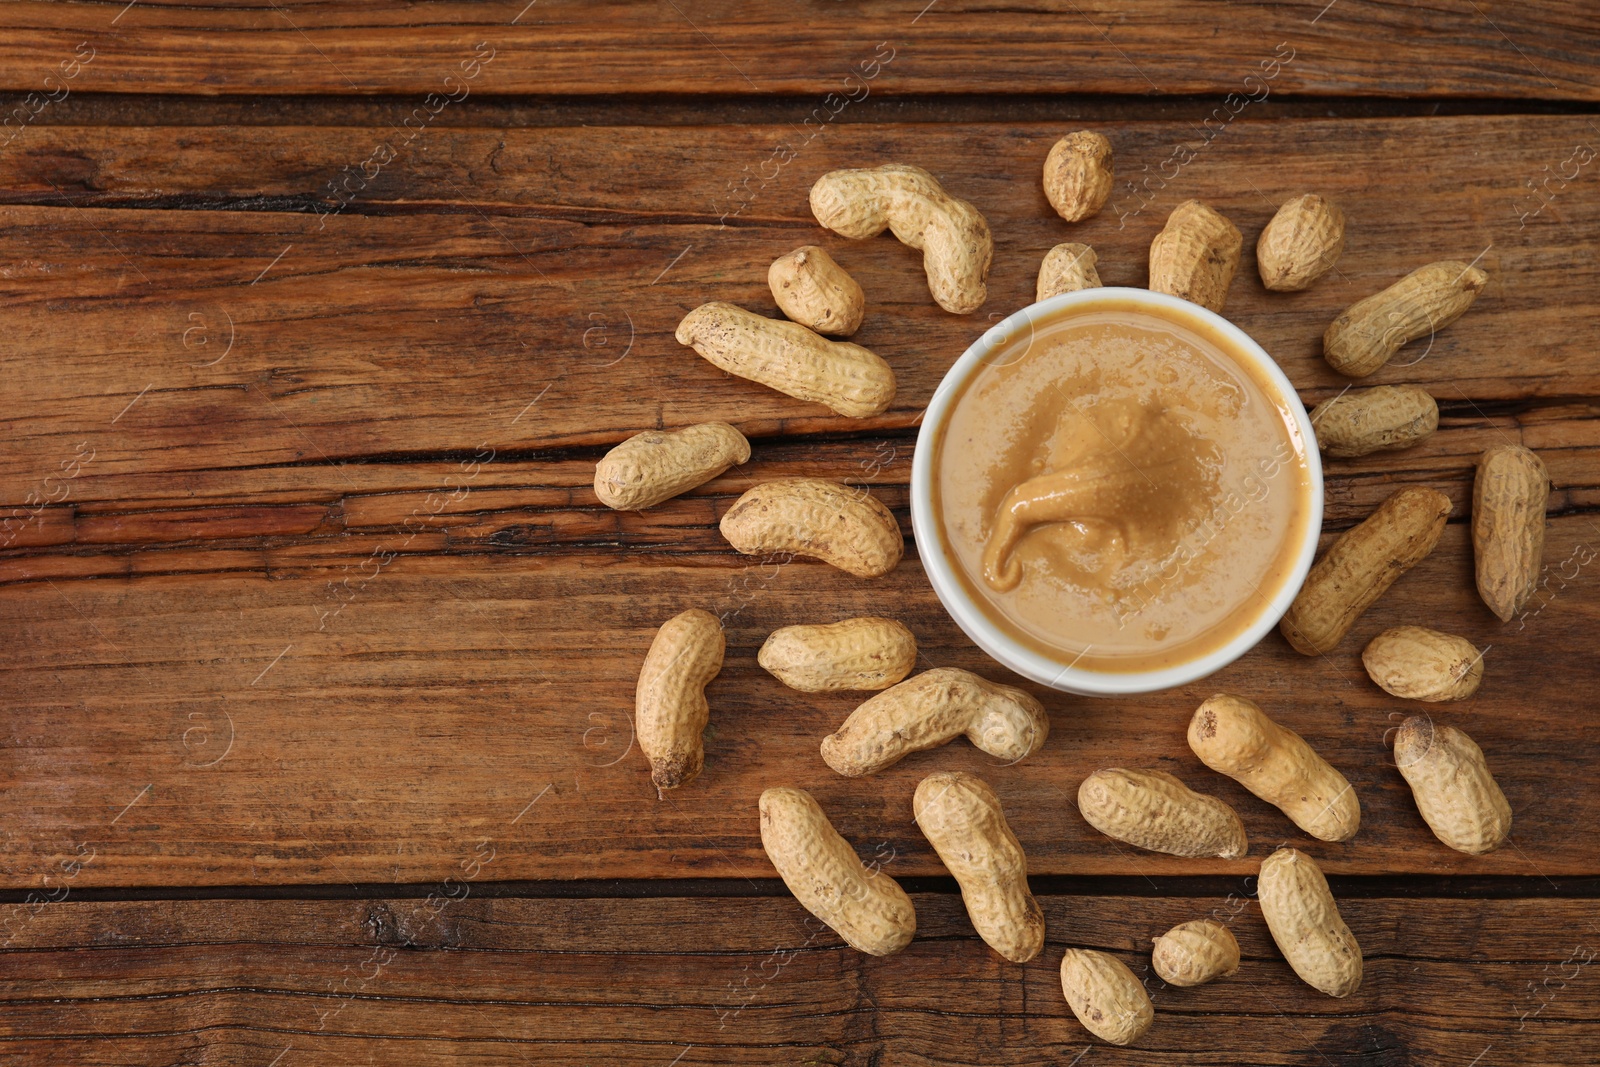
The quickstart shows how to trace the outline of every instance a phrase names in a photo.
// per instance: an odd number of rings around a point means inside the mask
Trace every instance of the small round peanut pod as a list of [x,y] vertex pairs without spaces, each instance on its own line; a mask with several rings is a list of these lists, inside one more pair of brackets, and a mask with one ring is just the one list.
[[1102,284],[1096,269],[1096,253],[1088,246],[1080,243],[1066,242],[1053,247],[1041,263],[1036,285],[1036,301],[1042,301],[1052,296],[1089,288],[1099,288]]
[[1382,689],[1396,697],[1431,702],[1460,700],[1472,695],[1479,687],[1483,674],[1483,655],[1471,642],[1459,636],[1418,626],[1399,626],[1380,632],[1364,649],[1362,660],[1369,677]]
[[1309,856],[1292,848],[1281,848],[1263,861],[1258,878],[1258,901],[1274,941],[1293,970],[1303,981],[1327,995],[1342,999],[1359,988],[1364,968],[1360,946],[1341,916],[1323,873]]
[[1149,262],[1149,288],[1153,291],[1174,295],[1215,312],[1221,312],[1240,261],[1243,239],[1239,230],[1230,220],[1199,200],[1190,199],[1173,210],[1164,227],[1151,244]]
[[1441,842],[1460,852],[1476,855],[1494,851],[1509,837],[1513,810],[1490,772],[1483,752],[1467,734],[1453,727],[1436,725],[1428,716],[1412,716],[1397,729],[1394,744],[1395,763],[1410,787],[1423,819]]
[[636,732],[641,749],[651,765],[652,779],[660,794],[688,783],[701,772],[704,757],[703,734],[709,718],[709,707],[703,689],[720,671],[725,651],[725,638],[719,619],[705,610],[690,608],[664,623],[657,632],[642,667],[636,687]]
[[1287,201],[1279,208],[1258,239],[1257,252],[1259,274],[1266,288],[1275,291],[1296,291],[1305,289],[1334,265],[1343,249],[1345,240],[1343,213],[1336,204],[1316,194],[1304,194]]
[[903,555],[904,539],[892,512],[863,488],[855,489],[833,481],[811,478],[790,478],[762,483],[745,492],[723,516],[718,527],[732,546],[742,554],[801,555],[819,559],[857,577],[878,577],[894,569]]
[[1044,190],[1052,206],[1063,219],[1070,222],[1082,221],[1098,212],[1109,197],[1114,181],[1113,149],[1107,137],[1092,131],[1077,131],[1061,138],[1052,147],[1045,161],[1043,173]]
[[1085,949],[1067,949],[1060,970],[1063,993],[1069,1006],[1081,1024],[1098,1038],[1119,1046],[1130,1044],[1147,1032],[1154,1020],[1153,1005],[1141,982],[1121,960],[1104,952]]
[[779,307],[788,318],[822,335],[849,336],[859,328],[865,311],[865,297],[861,287],[821,246],[805,245],[775,260],[769,269],[769,286]]
[[915,638],[905,626],[894,620],[877,617],[858,617],[821,625],[793,625],[778,629],[768,636],[758,653],[758,664],[791,689],[808,692],[851,690],[883,690],[901,681],[915,665],[917,650]]
[[1157,771],[1132,771],[1116,768],[1097,771],[1084,780],[1078,791],[1078,809],[1088,823],[1103,834],[1141,848],[1187,857],[1215,856],[1226,859],[1243,857],[1248,850],[1245,828],[1236,813],[1221,799],[1195,792],[1171,774]]
[[1193,987],[1237,973],[1241,958],[1238,943],[1226,926],[1213,920],[1201,919],[1179,924],[1154,940],[1152,966],[1162,980],[1178,987]]
[[750,457],[750,443],[737,429],[723,422],[710,422],[671,431],[648,431],[632,436],[609,451],[596,466],[594,492],[603,504],[617,510],[644,510],[709,481],[735,465],[745,463]]
[[1426,441],[1437,430],[1439,415],[1436,400],[1422,388],[1412,385],[1379,386],[1364,390],[1342,393],[1316,406],[1310,416],[1318,446],[1329,458],[1355,458],[1376,452],[1401,450]]
[[804,791],[790,786],[766,789],[759,801],[761,837],[765,851],[795,898],[810,912],[840,935],[853,949],[877,956],[887,956],[904,948],[914,937],[917,923],[913,904],[900,885],[880,870],[868,871],[850,844],[839,834],[813,797]]

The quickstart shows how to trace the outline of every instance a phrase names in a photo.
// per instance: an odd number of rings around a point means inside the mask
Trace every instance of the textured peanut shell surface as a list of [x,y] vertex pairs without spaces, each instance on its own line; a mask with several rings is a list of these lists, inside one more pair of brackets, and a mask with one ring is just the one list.
[[1474,486],[1472,530],[1477,586],[1482,601],[1503,621],[1508,621],[1525,607],[1537,588],[1542,562],[1546,514],[1550,485],[1546,466],[1536,454],[1521,445],[1505,444],[1488,448],[1479,459]]
[[1342,252],[1345,240],[1343,212],[1335,203],[1315,194],[1303,194],[1285,202],[1263,230],[1257,245],[1258,269],[1265,288],[1275,291],[1302,291],[1333,266]]
[[693,310],[680,322],[675,335],[679,343],[693,348],[698,354],[726,372],[762,384],[796,398],[823,404],[839,415],[858,418],[879,414],[891,404],[896,390],[895,376],[888,364],[871,351],[849,342],[832,341],[797,323],[766,318],[729,303],[712,301]]
[[1199,200],[1188,200],[1174,209],[1162,230],[1151,243],[1149,268],[1149,288],[1154,291],[1171,294],[1216,312],[1223,310],[1227,293],[1239,265],[1243,240],[1239,230],[1231,221]]
[[805,245],[776,260],[769,269],[769,286],[780,309],[792,320],[820,334],[847,336],[854,333],[860,326],[865,311],[865,296],[861,287],[821,246]]
[[1081,1024],[1098,1038],[1116,1045],[1126,1045],[1136,1040],[1150,1028],[1154,1018],[1153,1005],[1142,984],[1129,968],[1115,957],[1101,951],[1069,948],[1064,955],[1060,970],[1063,992],[1069,1006]]
[[1226,859],[1241,858],[1247,851],[1246,829],[1233,809],[1220,799],[1195,792],[1171,774],[1157,771],[1133,771],[1115,768],[1095,772],[1082,782],[1078,791],[1078,809],[1088,823],[1103,834],[1142,848],[1185,857],[1215,856]]
[[1438,839],[1451,848],[1467,854],[1483,854],[1498,848],[1508,838],[1512,820],[1512,808],[1491,773],[1482,750],[1467,734],[1453,727],[1437,725],[1428,716],[1414,716],[1406,720],[1395,733],[1394,748],[1395,763],[1410,786],[1420,814]]
[[1324,334],[1324,358],[1334,370],[1351,377],[1366,377],[1384,366],[1404,345],[1419,338],[1430,336],[1462,315],[1489,281],[1486,273],[1473,265],[1453,260],[1434,262],[1414,271],[1386,289],[1351,306],[1331,323]]
[[1114,180],[1113,149],[1108,139],[1094,131],[1078,131],[1060,138],[1048,153],[1043,169],[1043,186],[1051,205],[1064,220],[1074,223],[1090,217],[1101,209],[1109,196]]
[[1260,798],[1278,807],[1305,832],[1324,841],[1345,841],[1356,835],[1360,824],[1360,804],[1347,778],[1321,758],[1298,734],[1272,721],[1258,706],[1243,698],[1219,693],[1203,702],[1192,717],[1187,736],[1191,749],[1211,769],[1235,779]]
[[894,620],[877,617],[859,617],[828,624],[786,626],[770,634],[758,653],[758,664],[792,689],[810,692],[846,690],[882,690],[902,680],[915,664],[917,649],[915,638],[905,626]]
[[717,477],[732,466],[748,461],[751,445],[739,431],[726,423],[710,422],[671,431],[648,431],[632,436],[609,451],[597,465],[594,484],[597,497],[607,506],[619,510],[639,510],[654,506]]
[[1193,987],[1236,973],[1240,965],[1240,951],[1237,941],[1226,926],[1213,920],[1203,919],[1179,924],[1154,940],[1152,967],[1163,981],[1182,987]]
[[1342,534],[1314,564],[1294,601],[1280,622],[1280,631],[1293,647],[1305,655],[1324,654],[1335,648],[1362,614],[1402,575],[1428,555],[1436,546],[1452,507],[1449,498],[1435,489],[1412,487],[1394,492],[1366,520]]
[[1459,636],[1418,626],[1401,626],[1388,629],[1375,636],[1363,652],[1363,664],[1373,682],[1393,696],[1430,702],[1460,700],[1473,694],[1480,685],[1484,670],[1482,653],[1469,641]]
[[694,779],[702,769],[704,752],[702,735],[709,718],[709,707],[703,689],[720,672],[725,650],[725,638],[719,619],[705,610],[689,609],[667,621],[657,632],[641,670],[636,689],[636,732],[641,749],[652,767],[652,780],[660,791],[677,788]]
[[720,531],[733,547],[743,554],[788,554],[814,557],[858,577],[878,577],[891,571],[902,558],[904,538],[891,511],[863,488],[853,488],[825,479],[797,478],[763,482],[744,493],[721,518]]
[[975,747],[1001,760],[1013,763],[1039,750],[1049,734],[1049,718],[1042,704],[1027,691],[993,682],[960,668],[935,668],[900,683],[862,703],[835,732],[822,740],[821,751],[826,764],[842,775],[855,777],[883,770],[910,753],[938,747],[964,734]]
[[1323,874],[1310,857],[1294,849],[1281,849],[1263,861],[1258,880],[1258,900],[1273,939],[1296,974],[1309,985],[1333,997],[1347,997],[1359,987],[1363,971],[1362,953],[1354,936],[1342,918]]
[[1068,242],[1054,246],[1041,263],[1036,285],[1036,301],[1042,301],[1054,295],[1102,286],[1096,268],[1097,256],[1090,247],[1079,243]]
[[1437,429],[1439,414],[1436,400],[1422,388],[1410,385],[1376,387],[1343,393],[1320,404],[1311,412],[1311,421],[1319,448],[1330,458],[1354,458],[1381,451],[1392,451],[1411,447],[1429,438]]
[[840,935],[851,947],[871,955],[886,956],[903,949],[913,938],[917,926],[913,903],[898,883],[881,871],[868,871],[848,842],[838,834],[814,798],[803,790],[787,787],[765,789],[759,800],[761,838],[765,851],[785,883],[802,906]]
[[888,227],[898,241],[923,252],[929,290],[940,307],[957,315],[976,311],[987,298],[986,281],[992,260],[993,241],[987,221],[971,203],[951,197],[930,173],[919,167],[901,164],[887,164],[874,168],[838,170],[822,175],[811,188],[810,205],[818,223],[843,236],[859,240],[875,236]]
[[997,795],[983,780],[963,772],[940,772],[925,778],[917,787],[913,801],[914,820],[959,885],[970,918],[977,933],[1005,959],[1021,964],[1037,956],[1043,947],[1045,931],[1042,913],[1028,887],[1025,854],[1006,820]]

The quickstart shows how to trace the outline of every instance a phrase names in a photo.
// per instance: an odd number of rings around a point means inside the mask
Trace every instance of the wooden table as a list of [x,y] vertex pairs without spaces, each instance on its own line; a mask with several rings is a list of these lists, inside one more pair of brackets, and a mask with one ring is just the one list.
[[[24,1064],[1045,1064],[1600,1064],[1600,731],[1593,708],[1599,687],[1600,389],[1595,304],[1600,278],[1600,17],[1590,0],[1147,4],[808,3],[772,12],[726,2],[0,4],[0,283],[4,353],[0,873],[0,1062]],[[951,361],[992,322],[1030,301],[1040,257],[1064,239],[1093,245],[1105,284],[1144,285],[1147,246],[1174,205],[1194,196],[1218,206],[1248,237],[1227,313],[1272,351],[1309,405],[1348,385],[1320,360],[1321,330],[1341,308],[1434,258],[1476,260],[1492,279],[1469,315],[1369,381],[1421,383],[1440,400],[1441,430],[1418,449],[1328,464],[1327,534],[1350,527],[1399,485],[1436,486],[1457,504],[1442,544],[1320,661],[1295,655],[1276,634],[1212,680],[1140,699],[1088,700],[1040,690],[1055,724],[1044,752],[1005,768],[960,742],[859,781],[833,775],[815,747],[856,701],[787,691],[755,666],[755,650],[775,626],[873,612],[905,619],[930,665],[1004,675],[949,622],[910,547],[895,573],[866,583],[808,561],[769,567],[729,550],[716,519],[754,481],[801,473],[870,485],[909,529],[906,485],[919,415]],[[684,312],[714,298],[773,314],[766,264],[810,241],[832,250],[870,294],[860,341],[894,365],[900,394],[883,416],[851,421],[720,372],[672,339]],[[1358,650],[1395,623],[1435,624],[1486,647],[1486,682],[1470,702],[1433,709],[1481,742],[1516,812],[1510,845],[1478,859],[1444,849],[1423,824],[1385,746],[1385,731],[1414,709],[1367,682]],[[997,240],[988,304],[964,318],[932,305],[916,254],[886,238],[852,244],[815,225],[806,191],[829,168],[919,163],[987,214]],[[1046,952],[1025,967],[1004,963],[975,937],[951,882],[909,816],[915,782],[945,767],[983,773],[1004,799],[1049,922]],[[754,803],[777,782],[811,789],[849,840],[914,893],[921,929],[910,949],[883,961],[852,952],[793,902],[761,851]],[[1200,766],[1183,741],[1188,714],[1218,689],[1249,696],[1301,731],[1360,791],[1363,831],[1343,846],[1307,840],[1274,809]],[[658,801],[631,731],[633,682],[656,625],[690,605],[725,615],[728,644],[699,781]],[[1228,921],[1246,956],[1238,976],[1192,991],[1151,984],[1158,1022],[1133,1050],[1093,1042],[1064,1005],[1056,969],[1066,946],[1098,946],[1147,976],[1151,936],[1206,913]],[[1501,625],[1473,593],[1467,523],[1476,455],[1507,439],[1537,449],[1553,475],[1544,584],[1525,617]],[[1254,842],[1244,861],[1186,860],[1118,847],[1077,816],[1075,786],[1093,769],[1165,767],[1238,808]],[[1296,981],[1265,932],[1250,877],[1279,841],[1307,849],[1327,871],[1368,964],[1360,991],[1335,1001]],[[595,459],[632,432],[713,419],[737,424],[755,443],[750,463],[644,514],[608,511],[590,489]],[[1339,269],[1305,293],[1269,296],[1256,277],[1253,240],[1281,200],[1310,189],[1340,201],[1351,223]],[[1038,173],[1055,138],[1087,126],[1113,139],[1120,180],[1106,211],[1070,227],[1048,209]]]

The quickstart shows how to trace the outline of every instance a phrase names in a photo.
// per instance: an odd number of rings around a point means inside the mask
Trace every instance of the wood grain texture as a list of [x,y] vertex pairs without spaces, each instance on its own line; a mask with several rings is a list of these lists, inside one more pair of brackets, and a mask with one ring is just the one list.
[[[20,922],[0,961],[0,1062],[99,1065],[117,1063],[318,1064],[330,1063],[486,1064],[959,1064],[983,1048],[985,1063],[1069,1062],[1091,1048],[1095,1063],[1224,1062],[1207,1055],[1224,1045],[1228,1063],[1328,1066],[1425,1061],[1467,1063],[1490,1047],[1494,1064],[1596,1064],[1600,994],[1593,901],[1348,899],[1340,907],[1367,955],[1366,979],[1353,997],[1335,1002],[1300,984],[1275,950],[1246,882],[1233,895],[1215,897],[1040,896],[1048,931],[1045,952],[1027,966],[1003,963],[977,939],[955,894],[916,894],[919,936],[902,954],[879,960],[851,951],[789,898],[596,900],[406,899],[337,902],[225,901],[49,904]],[[1156,1010],[1155,1026],[1129,1050],[1093,1042],[1067,1009],[1055,971],[1068,945],[1112,951],[1146,982]],[[1177,922],[1210,914],[1226,924],[1241,944],[1240,973],[1194,990],[1166,986],[1149,969],[1150,939]]]
[[0,67],[0,88],[32,89],[84,40],[98,51],[81,79],[99,91],[193,93],[423,93],[456,91],[441,82],[482,41],[496,51],[480,89],[497,93],[760,93],[845,91],[844,78],[886,41],[897,53],[873,85],[886,92],[990,92],[1259,93],[1261,84],[1243,80],[1283,43],[1295,57],[1269,86],[1292,93],[1597,99],[1596,59],[1600,30],[1584,0],[1416,6],[1365,0],[1318,0],[1261,6],[1236,1],[1198,5],[1166,0],[1132,10],[1105,2],[1050,2],[1019,6],[918,0],[872,5],[814,2],[763,11],[723,0],[715,2],[422,2],[377,6],[350,0],[246,5],[17,2],[0,6],[0,32],[9,40]]

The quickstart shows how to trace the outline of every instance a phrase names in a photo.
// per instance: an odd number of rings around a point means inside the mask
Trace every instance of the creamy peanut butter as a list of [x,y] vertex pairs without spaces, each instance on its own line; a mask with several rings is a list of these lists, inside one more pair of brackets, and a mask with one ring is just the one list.
[[1090,670],[1149,670],[1189,662],[1225,644],[1255,620],[1290,574],[1305,530],[1311,480],[1303,441],[1290,408],[1201,319],[1109,298],[1076,305],[996,353],[963,381],[936,442],[933,508],[945,550],[972,599],[1006,632],[1044,655]]

